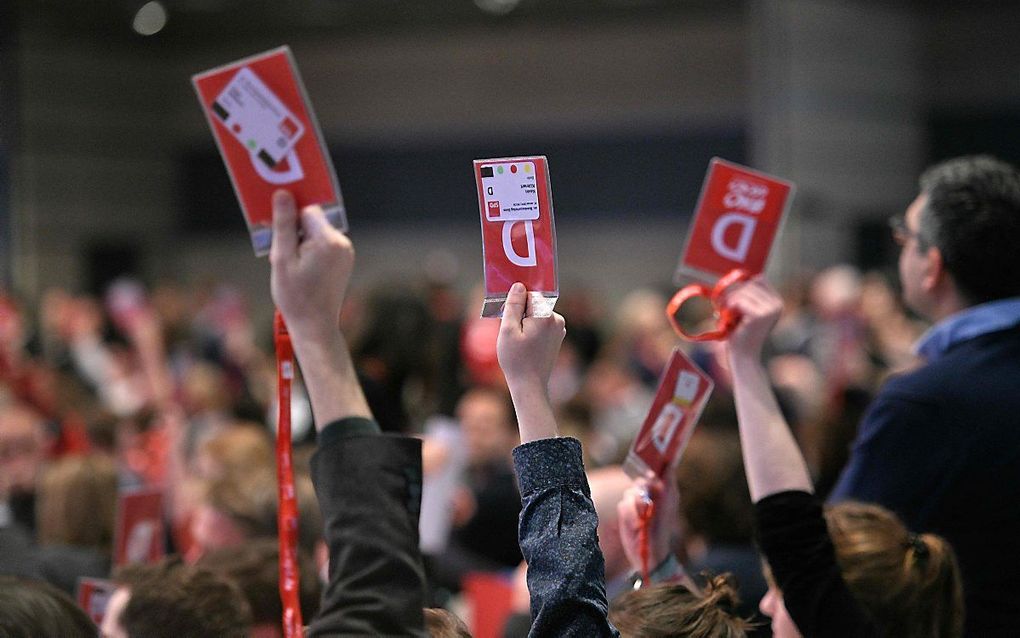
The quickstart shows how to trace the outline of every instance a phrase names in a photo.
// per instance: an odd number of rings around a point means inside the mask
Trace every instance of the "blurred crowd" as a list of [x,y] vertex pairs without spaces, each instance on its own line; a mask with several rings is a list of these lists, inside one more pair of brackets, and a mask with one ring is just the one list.
[[[276,374],[271,335],[255,328],[247,300],[230,286],[161,283],[147,290],[136,281],[119,280],[101,298],[53,288],[33,304],[8,294],[0,301],[0,573],[40,577],[72,594],[80,577],[110,577],[118,493],[142,486],[159,487],[164,495],[167,552],[236,578],[265,630],[279,631],[280,604],[275,592],[277,489],[272,439],[276,418]],[[434,282],[351,292],[341,319],[368,402],[382,429],[423,437],[424,490],[420,531],[434,604],[457,607],[465,577],[476,572],[511,572],[522,562],[516,527],[521,505],[510,455],[518,440],[514,411],[494,352],[499,322],[478,318],[481,295],[462,295],[450,284]],[[670,290],[634,290],[614,309],[583,288],[565,289],[557,305],[569,328],[550,380],[550,396],[562,434],[581,439],[600,525],[609,597],[627,588],[630,569],[616,538],[614,508],[631,482],[619,468],[651,404],[660,374],[674,347],[681,346],[715,379],[716,389],[678,472],[681,539],[675,551],[693,571],[732,571],[743,584],[744,609],[752,615],[766,589],[751,541],[751,501],[747,496],[726,359],[719,341],[697,346],[678,340],[664,313]],[[911,346],[925,327],[905,311],[885,275],[840,266],[786,282],[784,312],[768,346],[767,371],[823,498],[845,463],[860,415],[884,377],[914,365]],[[314,614],[328,559],[307,464],[315,442],[309,403],[298,383],[292,408],[302,556],[302,597],[306,618]],[[693,328],[712,320],[709,309],[688,303],[680,320]],[[514,610],[527,614],[527,590],[514,596]]]

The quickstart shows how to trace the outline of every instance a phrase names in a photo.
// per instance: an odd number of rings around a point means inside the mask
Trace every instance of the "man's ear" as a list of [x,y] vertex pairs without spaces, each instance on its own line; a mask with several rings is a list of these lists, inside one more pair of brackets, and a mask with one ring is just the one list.
[[925,252],[926,267],[922,280],[922,286],[926,292],[931,292],[948,282],[948,273],[945,267],[944,259],[940,251],[937,247],[931,246]]

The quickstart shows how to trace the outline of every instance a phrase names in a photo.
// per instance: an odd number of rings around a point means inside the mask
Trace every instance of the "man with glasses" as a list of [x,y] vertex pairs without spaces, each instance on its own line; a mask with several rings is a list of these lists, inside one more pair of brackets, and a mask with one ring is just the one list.
[[935,324],[915,346],[924,365],[885,384],[863,418],[850,460],[830,498],[834,501],[850,499],[879,503],[897,512],[914,531],[931,531],[945,536],[956,549],[964,578],[968,636],[1015,636],[1020,626],[1020,421],[1020,174],[1015,167],[985,155],[951,159],[928,170],[920,179],[920,194],[892,227],[900,248],[899,273],[906,305]]

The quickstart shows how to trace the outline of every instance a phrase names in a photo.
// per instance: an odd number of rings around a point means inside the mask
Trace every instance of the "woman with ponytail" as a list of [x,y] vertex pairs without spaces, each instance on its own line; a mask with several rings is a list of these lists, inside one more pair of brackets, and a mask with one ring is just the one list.
[[804,459],[778,407],[761,360],[761,350],[782,309],[781,297],[762,279],[757,278],[729,292],[726,303],[743,317],[727,344],[746,473],[752,499],[755,503],[758,541],[771,573],[770,590],[759,606],[771,619],[775,638],[826,637],[955,638],[962,636],[963,604],[959,570],[951,547],[937,535],[912,535],[894,514],[876,505],[841,503],[824,512],[814,492]]

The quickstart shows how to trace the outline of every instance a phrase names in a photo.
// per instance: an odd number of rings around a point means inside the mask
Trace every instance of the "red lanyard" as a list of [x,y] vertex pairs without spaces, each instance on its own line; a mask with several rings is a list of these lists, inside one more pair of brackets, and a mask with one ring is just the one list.
[[291,391],[294,374],[294,355],[291,341],[281,314],[277,310],[274,317],[274,336],[277,358],[278,410],[278,427],[276,447],[279,504],[278,513],[279,561],[279,587],[283,610],[282,624],[285,638],[301,638],[303,634],[303,625],[299,599],[300,580],[298,571],[297,552],[298,514],[294,482],[291,436]]
[[[751,276],[749,272],[736,268],[720,278],[713,288],[700,284],[691,284],[679,290],[670,301],[667,307],[666,313],[669,320],[677,334],[688,341],[708,341],[725,339],[739,323],[740,315],[737,311],[721,305],[721,298],[727,289],[737,283],[747,281]],[[691,335],[682,328],[677,320],[676,315],[683,304],[694,297],[705,297],[711,302],[717,319],[716,329],[707,332]]]
[[638,530],[639,536],[639,550],[641,562],[641,567],[642,587],[651,585],[649,558],[650,551],[649,528],[654,517],[654,503],[646,492],[641,495],[641,501],[638,506],[639,524]]

